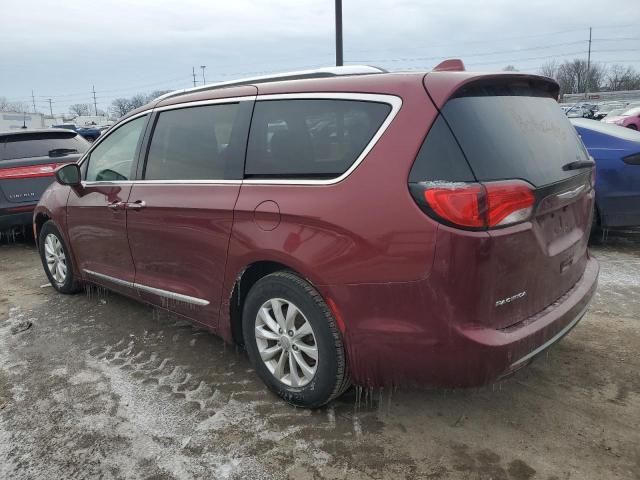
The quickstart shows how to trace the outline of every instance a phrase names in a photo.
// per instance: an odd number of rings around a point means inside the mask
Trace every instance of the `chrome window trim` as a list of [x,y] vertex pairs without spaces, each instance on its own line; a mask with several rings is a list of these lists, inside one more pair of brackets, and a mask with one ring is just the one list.
[[[92,185],[143,185],[147,184],[156,185],[214,185],[219,184],[242,185],[304,185],[308,186],[337,184],[345,179],[360,165],[388,128],[397,115],[403,103],[401,98],[395,95],[382,94],[333,92],[303,92],[299,93],[271,94],[222,98],[173,104],[146,110],[126,119],[120,126],[138,117],[155,112],[159,112],[190,107],[215,104],[236,103],[243,101],[266,101],[296,99],[319,99],[365,101],[381,103],[385,103],[391,106],[391,110],[370,141],[349,168],[342,174],[336,178],[319,180],[290,178],[227,180],[223,179],[191,180],[136,180],[118,181],[82,182],[83,186]],[[99,137],[79,162],[79,166],[89,156],[94,147],[98,145],[103,138]],[[104,138],[108,138],[107,134]]]
[[255,102],[277,100],[300,99],[356,100],[354,101],[364,101],[380,103],[385,103],[391,106],[391,110],[384,121],[360,154],[347,170],[342,174],[335,178],[319,180],[307,179],[284,178],[270,179],[243,179],[243,185],[330,185],[338,183],[347,178],[362,162],[380,139],[394,119],[402,106],[402,99],[396,95],[384,94],[352,93],[335,92],[308,92],[304,93],[273,94],[258,95]]
[[248,95],[250,96],[231,97],[185,102],[156,107],[155,106],[154,111],[159,112],[178,109],[201,106],[221,104],[232,103],[237,103],[245,101],[253,101],[256,99],[256,95]]
[[110,181],[95,181],[91,182],[83,181],[81,182],[82,186],[95,186],[134,185],[138,185],[142,186],[147,185],[241,185],[243,180],[237,179],[234,180],[144,180]]
[[207,306],[210,302],[206,300],[181,294],[174,292],[148,286],[133,282],[129,282],[118,278],[103,274],[87,269],[83,269],[84,272],[99,279],[105,280],[119,285],[134,289],[145,291],[160,296],[178,301],[201,306]]

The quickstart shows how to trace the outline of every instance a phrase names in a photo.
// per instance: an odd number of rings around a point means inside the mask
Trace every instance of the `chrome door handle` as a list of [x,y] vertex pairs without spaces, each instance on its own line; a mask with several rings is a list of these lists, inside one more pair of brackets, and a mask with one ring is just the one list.
[[115,211],[118,210],[124,209],[125,207],[125,203],[121,201],[117,201],[107,204],[107,208],[108,208]]
[[138,200],[138,201],[126,204],[126,208],[128,209],[135,210],[140,210],[146,207],[146,202],[142,200]]

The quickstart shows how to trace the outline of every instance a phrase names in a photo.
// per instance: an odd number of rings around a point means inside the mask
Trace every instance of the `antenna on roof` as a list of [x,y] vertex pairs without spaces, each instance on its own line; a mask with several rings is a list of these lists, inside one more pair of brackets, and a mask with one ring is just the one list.
[[464,63],[461,59],[448,59],[441,62],[435,67],[434,67],[432,71],[466,71]]

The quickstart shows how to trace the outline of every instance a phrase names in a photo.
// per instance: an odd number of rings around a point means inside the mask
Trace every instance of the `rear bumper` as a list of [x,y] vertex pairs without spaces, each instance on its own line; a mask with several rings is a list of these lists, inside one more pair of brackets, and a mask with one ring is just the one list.
[[425,281],[407,284],[336,287],[324,292],[335,302],[346,326],[344,334],[351,375],[357,384],[373,387],[402,384],[423,384],[447,387],[465,387],[478,386],[492,382],[524,366],[574,328],[584,315],[596,289],[599,267],[595,259],[589,258],[583,277],[567,294],[538,314],[506,329],[481,328],[457,319],[446,318],[445,308],[435,308],[443,302],[438,299],[437,290]]

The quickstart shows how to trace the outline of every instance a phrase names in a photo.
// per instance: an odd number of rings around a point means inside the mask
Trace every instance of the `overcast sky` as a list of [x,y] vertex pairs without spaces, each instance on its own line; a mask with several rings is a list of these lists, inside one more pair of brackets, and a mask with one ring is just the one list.
[[[198,82],[203,81],[199,65],[206,65],[206,83],[257,74],[334,64],[334,0],[103,0],[97,1],[3,0],[0,28],[0,96],[31,103],[31,91],[35,92],[37,110],[49,111],[45,98],[53,98],[54,113],[66,112],[70,103],[92,103],[90,91],[95,84],[99,108],[107,109],[113,98],[158,90],[192,87],[192,66],[197,66]],[[446,57],[461,57],[470,70],[500,69],[510,64],[521,70],[534,72],[548,59],[586,58],[588,27],[593,26],[592,61],[630,64],[640,69],[640,0],[536,0],[525,2],[510,0],[344,0],[344,62],[373,64],[392,70],[429,69]]]

